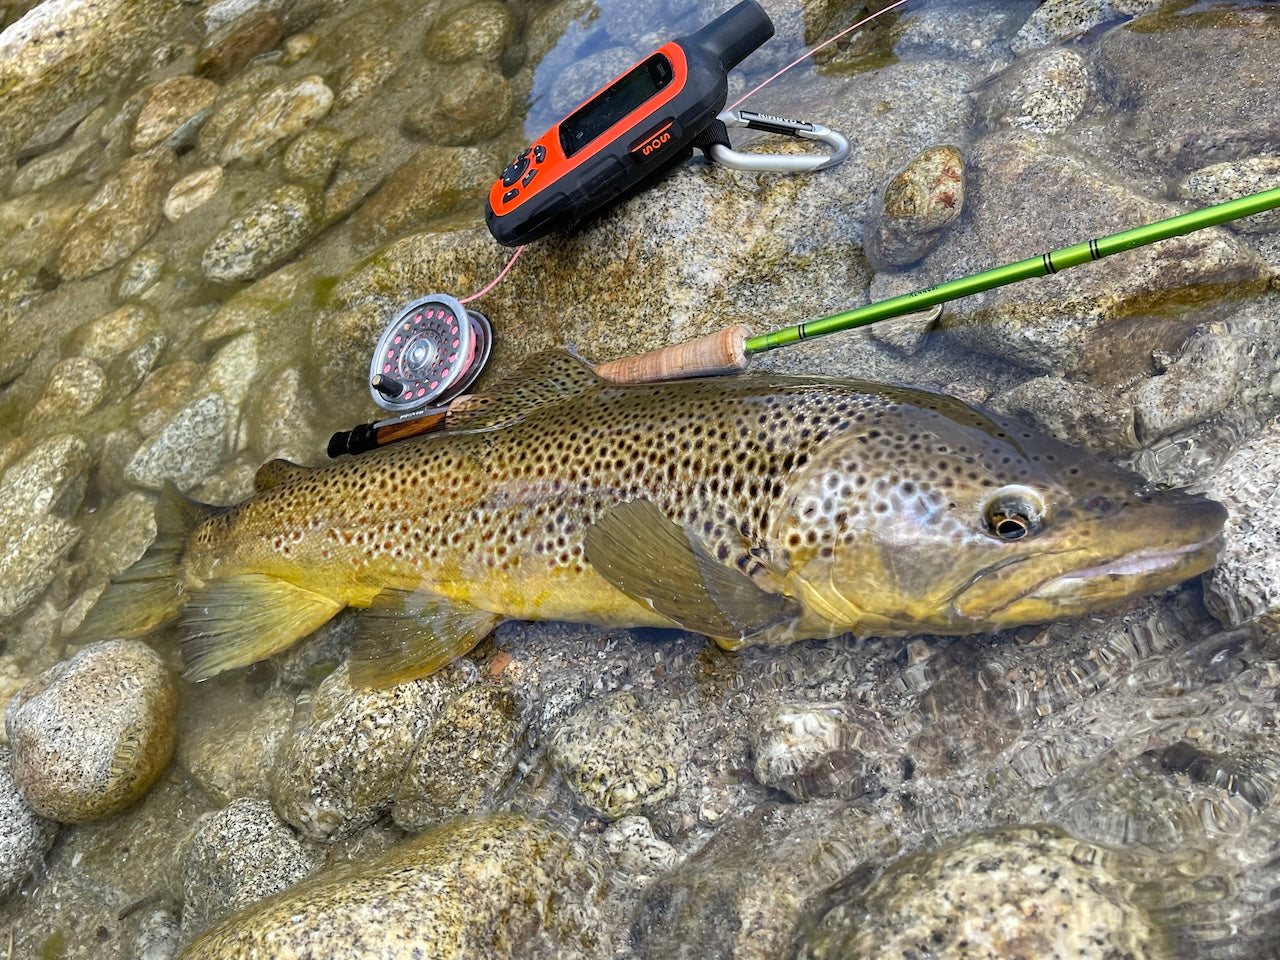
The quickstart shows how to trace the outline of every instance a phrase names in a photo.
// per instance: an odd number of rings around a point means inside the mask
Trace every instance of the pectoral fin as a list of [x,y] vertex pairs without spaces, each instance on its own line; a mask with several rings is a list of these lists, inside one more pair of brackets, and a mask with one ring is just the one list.
[[191,592],[182,610],[184,675],[194,681],[204,680],[224,670],[250,664],[288,647],[332,618],[346,604],[274,577],[258,574],[243,574],[213,581]]
[[719,562],[649,501],[639,500],[617,505],[587,531],[585,542],[587,559],[600,574],[628,595],[641,601],[688,630],[714,637],[724,646],[732,646],[756,634],[796,618],[798,608],[794,601],[784,595],[764,590],[743,573]]
[[355,645],[350,660],[350,677],[353,685],[365,687],[385,687],[427,676],[466,653],[495,628],[500,619],[498,615],[428,593],[387,589],[379,593],[357,620]]

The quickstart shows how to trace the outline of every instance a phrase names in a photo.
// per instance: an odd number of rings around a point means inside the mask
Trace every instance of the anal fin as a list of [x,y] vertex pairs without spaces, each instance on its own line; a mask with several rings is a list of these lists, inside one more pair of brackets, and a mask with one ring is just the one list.
[[288,647],[329,620],[346,605],[342,602],[275,577],[258,574],[241,574],[223,579],[214,580],[191,592],[182,610],[184,676],[195,681],[203,680],[227,669],[248,665]]
[[639,500],[617,505],[587,531],[585,545],[587,559],[598,572],[625,593],[644,602],[685,629],[713,637],[724,647],[734,647],[748,638],[792,621],[798,614],[798,604],[785,595],[764,590],[743,573],[716,560],[702,546],[690,540],[683,529],[665,516],[651,501]]
[[361,687],[385,687],[427,676],[465,654],[496,627],[501,618],[496,614],[425,592],[387,589],[376,595],[370,607],[357,618],[355,644],[350,660],[350,678],[353,685]]

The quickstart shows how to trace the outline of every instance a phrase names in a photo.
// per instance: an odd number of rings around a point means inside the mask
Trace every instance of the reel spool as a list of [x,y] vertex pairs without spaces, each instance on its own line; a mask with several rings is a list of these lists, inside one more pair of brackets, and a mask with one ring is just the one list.
[[463,393],[477,377],[488,359],[492,344],[492,330],[488,319],[480,312],[466,309],[456,298],[443,294],[432,294],[409,303],[384,330],[372,357],[369,382],[371,397],[380,408],[400,414],[411,412],[434,402],[444,403]]

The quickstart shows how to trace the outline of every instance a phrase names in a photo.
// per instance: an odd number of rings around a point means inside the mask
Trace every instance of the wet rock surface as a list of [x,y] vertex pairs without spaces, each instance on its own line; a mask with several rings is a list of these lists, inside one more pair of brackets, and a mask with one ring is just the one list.
[[91,646],[33,679],[11,699],[5,711],[5,730],[13,750],[13,773],[17,789],[34,810],[51,819],[72,823],[98,819],[127,807],[146,793],[163,772],[173,751],[177,701],[176,685],[161,661],[148,647],[138,641],[108,641]]
[[[922,951],[963,956],[949,932],[997,915],[1036,944],[1052,918],[1062,944],[1105,944],[1136,957],[1255,960],[1280,940],[1280,764],[1274,437],[1280,404],[1280,247],[1273,213],[948,304],[943,312],[801,343],[752,360],[757,369],[899,380],[1007,411],[1107,458],[1124,458],[1155,483],[1207,490],[1231,510],[1220,562],[1207,580],[1070,623],[970,638],[844,639],[728,655],[689,634],[511,622],[438,677],[389,692],[351,689],[344,667],[360,611],[349,611],[290,652],[181,691],[176,758],[143,799],[113,816],[28,835],[0,911],[16,957],[169,958],[214,924],[193,955],[241,956],[289,916],[304,917],[312,951],[389,953],[395,930],[426,931],[465,956],[795,957],[799,951],[886,956],[931,924]],[[249,495],[257,466],[275,456],[319,464],[329,433],[377,417],[364,382],[375,337],[407,300],[439,289],[462,297],[484,287],[510,258],[482,226],[483,196],[506,162],[559,116],[666,39],[700,27],[708,8],[680,2],[426,3],[236,0],[201,5],[53,0],[0,7],[0,502],[0,701],[73,652],[65,643],[110,576],[128,567],[154,535],[154,491],[170,479],[196,498],[223,504]],[[821,122],[850,135],[851,157],[837,168],[802,177],[734,172],[696,159],[588,224],[536,243],[479,306],[495,324],[494,379],[536,349],[572,343],[591,360],[622,356],[741,322],[759,331],[813,319],[1275,184],[1277,102],[1265,80],[1279,74],[1273,5],[1240,1],[1209,6],[1136,0],[919,0],[790,72],[743,106]],[[963,155],[965,198],[961,215],[893,269],[873,255],[879,190],[923,151],[943,143]],[[850,4],[766,3],[778,34],[731,75],[731,100],[858,15]],[[172,675],[181,668],[178,628],[146,638]],[[742,149],[788,152],[805,146],[735,130]],[[1020,893],[1020,915],[1006,915],[994,879]]]
[[941,849],[922,852],[894,863],[859,896],[837,904],[824,913],[797,956],[804,958],[870,957],[903,958],[957,958],[969,956],[1116,956],[1156,958],[1169,956],[1156,923],[1132,896],[1130,883],[1112,866],[1113,855],[1054,830],[1027,828],[963,838]]
[[571,958],[596,956],[601,943],[592,865],[576,856],[569,841],[547,824],[511,816],[459,821],[425,833],[364,863],[318,874],[312,880],[253,909],[235,915],[202,935],[183,955],[186,960],[248,958],[265,949],[282,958],[322,955],[336,959],[375,956],[407,958],[428,953],[441,958],[512,958],[547,955]]
[[0,897],[7,896],[41,860],[55,840],[58,827],[56,822],[36,813],[18,791],[11,765],[11,750],[7,747],[0,747]]

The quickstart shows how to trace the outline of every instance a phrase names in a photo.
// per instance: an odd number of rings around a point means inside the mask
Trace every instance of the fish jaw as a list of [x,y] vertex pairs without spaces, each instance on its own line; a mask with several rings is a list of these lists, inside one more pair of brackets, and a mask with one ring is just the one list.
[[948,618],[959,624],[983,624],[990,629],[1001,629],[1028,624],[1049,622],[1112,607],[1129,599],[1167,589],[1212,569],[1223,543],[1222,529],[1228,513],[1220,503],[1202,498],[1171,494],[1167,499],[1126,508],[1122,515],[1093,520],[1094,534],[1085,545],[1028,555],[977,577],[951,599]]

